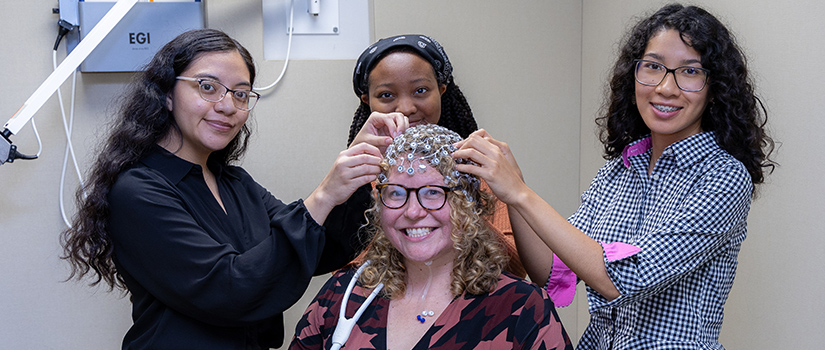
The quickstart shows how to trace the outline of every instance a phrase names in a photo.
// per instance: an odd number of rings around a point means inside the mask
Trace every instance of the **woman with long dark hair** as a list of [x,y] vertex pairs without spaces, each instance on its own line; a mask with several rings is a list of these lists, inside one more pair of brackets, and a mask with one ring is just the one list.
[[354,190],[376,178],[381,158],[377,148],[363,143],[341,153],[330,172],[308,198],[285,204],[273,196],[240,167],[231,165],[245,152],[250,132],[247,119],[259,96],[252,89],[256,72],[250,53],[236,41],[218,30],[203,29],[185,32],[164,46],[129,86],[115,120],[91,170],[88,185],[78,193],[78,213],[71,228],[63,233],[66,260],[70,261],[74,278],[93,277],[93,282],[128,291],[133,305],[133,324],[123,340],[123,349],[266,349],[280,346],[283,339],[283,312],[301,297],[313,273],[340,267],[354,256],[355,248],[340,246],[321,253],[333,243],[349,241],[348,237],[329,237],[321,226],[332,207],[343,202]]
[[613,73],[603,115],[597,118],[607,161],[582,197],[580,208],[567,220],[524,184],[507,145],[482,131],[473,134],[453,156],[471,159],[478,164],[458,164],[457,169],[484,178],[499,198],[520,214],[536,233],[529,230],[514,230],[523,261],[532,280],[544,284],[557,305],[566,305],[573,299],[577,279],[586,282],[591,321],[579,342],[578,349],[723,349],[718,340],[725,303],[735,275],[738,251],[746,236],[747,216],[756,185],[763,182],[765,173],[776,165],[768,158],[775,145],[764,129],[767,113],[754,92],[743,53],[726,27],[711,14],[696,6],[668,5],[636,24],[623,42]]

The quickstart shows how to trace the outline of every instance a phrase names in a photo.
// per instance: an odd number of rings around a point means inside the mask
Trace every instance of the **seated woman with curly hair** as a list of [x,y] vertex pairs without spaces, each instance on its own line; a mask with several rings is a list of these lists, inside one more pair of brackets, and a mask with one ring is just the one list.
[[448,129],[434,125],[420,125],[408,129],[388,147],[382,163],[382,172],[373,195],[375,200],[368,212],[371,241],[361,261],[355,262],[353,268],[340,271],[331,277],[310,305],[298,325],[290,349],[336,349],[341,347],[367,349],[455,349],[459,348],[530,349],[573,349],[548,294],[539,287],[504,271],[509,259],[505,247],[486,220],[494,206],[492,196],[479,188],[480,182],[475,176],[455,171],[456,161],[450,156],[461,137]]

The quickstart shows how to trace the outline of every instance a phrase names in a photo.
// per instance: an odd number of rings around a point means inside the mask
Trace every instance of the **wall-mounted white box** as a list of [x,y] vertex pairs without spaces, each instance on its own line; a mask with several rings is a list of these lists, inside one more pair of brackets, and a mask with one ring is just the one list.
[[288,37],[288,25],[291,1],[294,6],[293,25],[294,31],[289,56],[289,60],[338,59],[356,59],[364,49],[372,43],[369,0],[320,0],[320,12],[318,16],[313,16],[308,13],[308,0],[302,0],[262,0],[263,22],[264,58],[268,60],[283,60],[286,56]]

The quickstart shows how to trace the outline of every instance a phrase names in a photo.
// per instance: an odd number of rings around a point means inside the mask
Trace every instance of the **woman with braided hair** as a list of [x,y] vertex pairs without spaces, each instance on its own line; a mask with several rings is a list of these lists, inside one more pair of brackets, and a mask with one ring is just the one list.
[[[347,145],[353,144],[353,140],[364,125],[372,112],[386,113],[398,112],[408,116],[410,127],[421,123],[438,124],[456,132],[464,138],[478,128],[470,107],[464,95],[455,82],[452,73],[453,68],[443,48],[436,40],[424,35],[403,35],[382,39],[370,46],[362,53],[357,62],[353,77],[354,92],[361,102],[353,118]],[[427,73],[431,70],[434,76],[425,78],[430,86],[421,83],[425,80],[419,76],[411,77],[421,86],[410,86],[412,91],[398,91],[402,86],[405,72],[401,69],[409,67],[426,68],[417,73]],[[404,92],[420,99],[435,98],[440,105],[440,109],[431,110],[419,103],[404,104]],[[370,90],[370,79],[376,79],[378,74],[383,74],[374,85],[382,88]]]
[[[454,131],[464,138],[478,129],[469,104],[454,80],[452,65],[442,46],[430,36],[409,34],[385,38],[366,48],[357,61],[353,76],[353,89],[360,102],[353,118],[347,145],[355,145],[364,142],[377,146],[382,151],[392,142],[392,138],[407,128],[422,124],[436,124]],[[366,223],[364,213],[371,205],[370,192],[373,186],[365,185],[354,193],[347,202],[333,209],[325,225],[328,232],[356,232]],[[506,270],[523,278],[526,274],[516,252],[506,206],[501,204],[491,222],[496,231],[504,237],[511,260]]]

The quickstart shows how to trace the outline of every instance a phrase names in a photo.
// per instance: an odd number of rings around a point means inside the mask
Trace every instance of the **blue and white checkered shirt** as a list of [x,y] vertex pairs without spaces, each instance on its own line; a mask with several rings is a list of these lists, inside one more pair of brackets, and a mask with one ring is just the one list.
[[579,342],[578,349],[724,349],[718,341],[723,315],[723,308],[733,282],[741,243],[746,238],[746,223],[753,187],[750,176],[743,164],[720,148],[715,141],[713,132],[703,132],[668,146],[658,160],[652,173],[647,173],[651,155],[648,139],[638,141],[626,148],[625,157],[609,161],[600,170],[583,196],[580,208],[569,218],[570,222],[593,239],[605,243],[622,242],[641,248],[637,254],[617,260],[605,258],[607,273],[622,295],[610,302],[588,286],[587,290],[591,320]]

